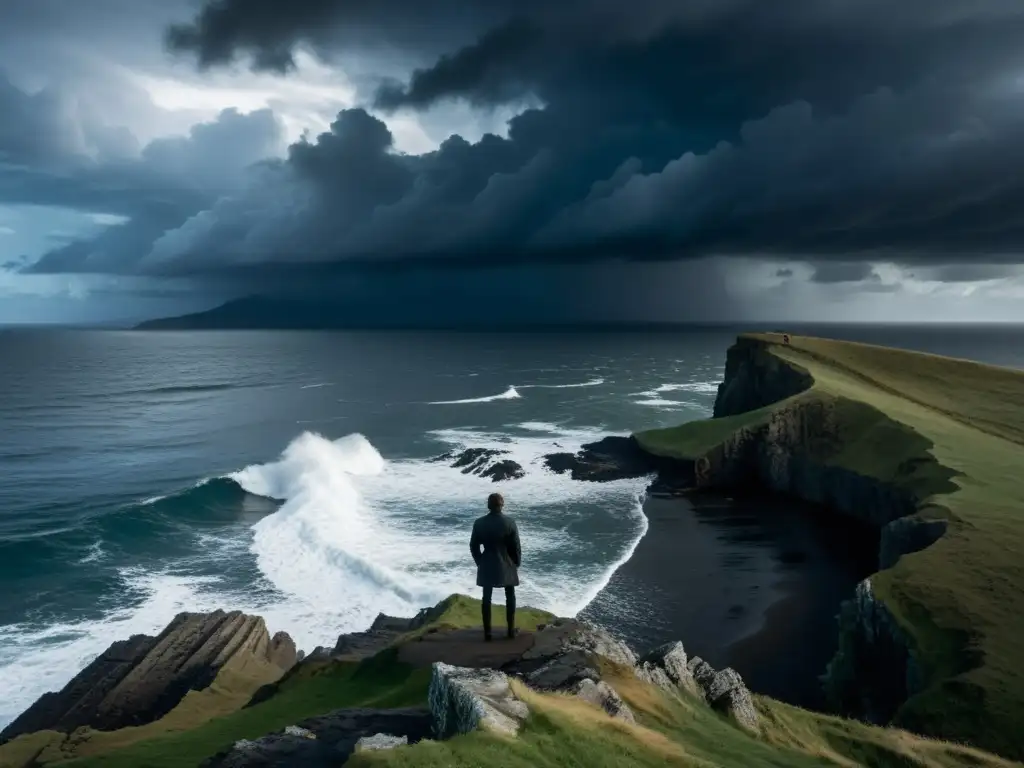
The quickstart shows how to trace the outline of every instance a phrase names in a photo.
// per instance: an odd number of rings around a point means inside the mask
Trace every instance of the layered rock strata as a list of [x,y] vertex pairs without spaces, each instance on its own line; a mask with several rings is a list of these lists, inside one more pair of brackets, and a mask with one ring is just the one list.
[[0,733],[0,743],[22,734],[42,730],[53,730],[68,733],[84,725],[99,730],[111,730],[153,722],[170,712],[189,691],[206,689],[225,667],[244,669],[246,674],[269,681],[280,676],[296,662],[295,642],[284,632],[270,636],[263,619],[238,612],[216,611],[208,614],[180,613],[158,636],[136,635],[127,640],[114,643],[59,691],[45,694]]

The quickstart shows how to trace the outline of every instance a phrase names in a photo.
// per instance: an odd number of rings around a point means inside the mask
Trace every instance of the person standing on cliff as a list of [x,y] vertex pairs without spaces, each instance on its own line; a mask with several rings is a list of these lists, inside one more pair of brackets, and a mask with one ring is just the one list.
[[505,589],[506,605],[507,638],[516,636],[515,619],[516,602],[515,587],[519,585],[518,569],[521,562],[521,549],[518,529],[515,520],[503,514],[504,500],[501,494],[493,493],[487,498],[488,514],[475,520],[470,543],[471,554],[477,567],[477,585],[483,588],[482,617],[485,641],[491,641],[491,609],[493,589],[500,586]]

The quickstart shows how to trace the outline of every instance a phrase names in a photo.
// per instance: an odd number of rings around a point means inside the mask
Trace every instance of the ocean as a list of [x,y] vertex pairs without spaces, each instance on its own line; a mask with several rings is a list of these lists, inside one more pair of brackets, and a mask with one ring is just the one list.
[[[339,633],[364,629],[379,612],[406,616],[454,592],[476,592],[467,535],[489,492],[500,489],[521,526],[524,554],[519,602],[571,616],[590,607],[609,623],[644,624],[641,596],[604,589],[647,531],[643,478],[596,485],[546,471],[541,458],[606,436],[709,416],[735,329],[720,327],[644,332],[489,333],[319,332],[156,332],[0,328],[0,727],[47,690],[57,690],[115,639],[157,632],[180,610],[240,609],[265,616],[271,631],[287,630],[302,649],[333,643]],[[1024,367],[1024,331],[1019,327],[835,327],[819,332]],[[503,449],[527,471],[524,478],[497,483],[430,460],[447,451],[469,447]],[[702,580],[728,580],[728,566],[709,566]],[[729,539],[715,545],[729,554]]]

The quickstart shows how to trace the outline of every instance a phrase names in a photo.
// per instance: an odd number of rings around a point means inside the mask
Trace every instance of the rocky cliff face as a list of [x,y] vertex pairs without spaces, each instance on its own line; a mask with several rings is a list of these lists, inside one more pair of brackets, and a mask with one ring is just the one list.
[[778,358],[768,353],[763,343],[750,339],[741,338],[728,350],[724,379],[718,390],[713,414],[716,418],[745,412],[778,402],[808,389],[814,382],[807,372],[786,364]]
[[170,712],[190,690],[201,690],[209,686],[226,665],[245,666],[248,674],[278,677],[296,662],[295,643],[284,632],[271,637],[262,618],[235,612],[216,611],[208,614],[180,613],[159,636],[136,635],[124,641],[116,642],[58,692],[47,693],[0,733],[0,744],[22,734],[46,729],[69,733],[83,725],[99,730],[111,730],[153,722]]
[[[758,341],[741,339],[728,352],[725,377],[714,406],[714,417],[734,415],[781,402],[764,423],[738,430],[730,439],[695,462],[697,485],[704,487],[759,487],[812,502],[866,522],[880,531],[879,568],[890,568],[901,556],[930,546],[946,531],[946,522],[920,509],[921,500],[914,491],[914,472],[920,473],[929,459],[909,458],[898,466],[896,473],[908,482],[885,482],[831,462],[843,447],[850,425],[887,423],[893,429],[902,429],[869,405],[816,396],[808,390],[813,381],[807,373],[773,355]],[[880,600],[875,597],[869,580],[864,580],[839,616],[840,648],[822,680],[830,698],[839,710],[877,722],[888,722],[908,697],[921,689],[923,677],[914,660],[910,639]],[[928,471],[943,471],[932,459]]]

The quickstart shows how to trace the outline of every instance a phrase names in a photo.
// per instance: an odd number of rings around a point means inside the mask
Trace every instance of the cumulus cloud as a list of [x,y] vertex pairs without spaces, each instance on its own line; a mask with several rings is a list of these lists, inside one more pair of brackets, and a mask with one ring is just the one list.
[[[66,127],[58,113],[41,109],[37,123],[38,133],[31,143],[12,133],[0,137],[0,154],[9,160],[0,173],[0,202],[55,206],[89,212],[89,219],[105,228],[94,238],[74,239],[45,254],[39,261],[25,268],[37,272],[133,272],[140,257],[148,252],[158,237],[181,226],[192,216],[212,206],[224,195],[248,189],[251,167],[282,151],[282,127],[270,109],[245,114],[226,109],[212,122],[195,124],[187,136],[155,139],[131,157],[89,156],[59,138]],[[35,152],[45,154],[45,162],[31,163]]]

